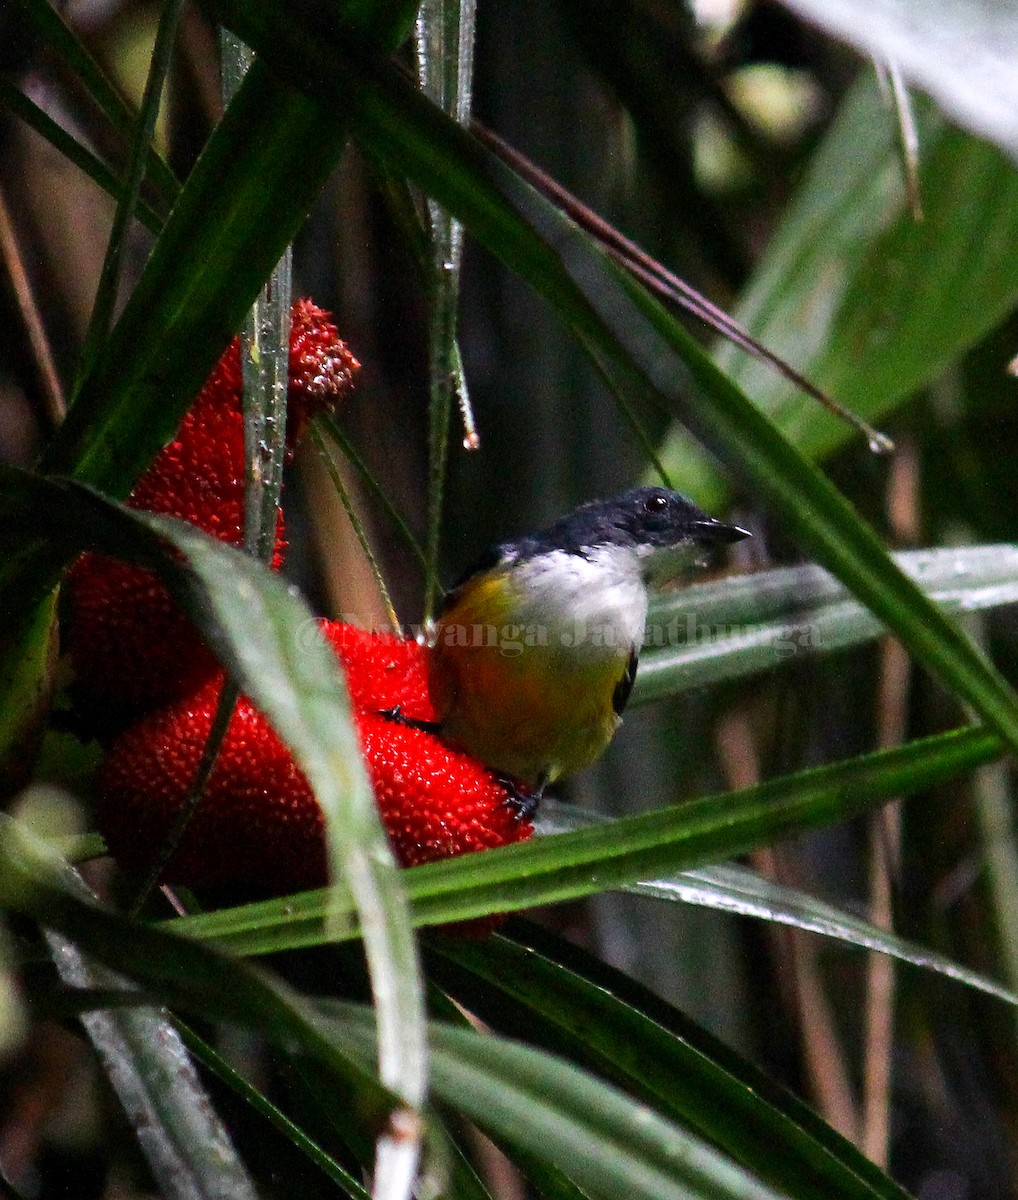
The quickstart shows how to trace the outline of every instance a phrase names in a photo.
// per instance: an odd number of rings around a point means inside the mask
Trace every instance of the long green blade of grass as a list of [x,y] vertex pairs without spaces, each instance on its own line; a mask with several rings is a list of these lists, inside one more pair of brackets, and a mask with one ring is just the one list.
[[[143,999],[174,1005],[204,1020],[226,1021],[261,1031],[272,1044],[317,1060],[333,1073],[338,1088],[350,1097],[351,1112],[372,1126],[382,1123],[400,1100],[376,1083],[370,1070],[355,1065],[320,1028],[317,1018],[304,998],[276,977],[220,953],[84,901],[80,894],[80,880],[52,850],[7,814],[0,814],[0,909],[20,913],[72,940],[92,959],[144,985]],[[137,1003],[137,997],[128,996],[127,1003]]]
[[[915,397],[1000,323],[1018,302],[1018,281],[1010,268],[1012,248],[1018,235],[1018,167],[993,146],[948,123],[920,96],[920,188],[925,218],[917,223],[906,205],[891,114],[873,76],[867,71],[845,98],[742,293],[734,315],[752,334],[861,416],[877,421]],[[816,459],[844,445],[852,435],[848,427],[746,355],[726,344],[718,347],[715,359],[808,456]],[[687,434],[677,428],[661,451],[678,488],[693,491],[703,504],[723,504],[733,484]]]
[[[850,596],[844,586],[822,568],[808,565],[773,569],[691,585],[662,598],[651,607],[639,671],[631,703],[641,703],[756,672],[790,666],[810,656],[827,654],[872,641],[888,632],[885,624]],[[944,612],[960,613],[991,610],[1018,603],[1018,547],[1007,544],[905,552],[891,557]]]
[[[626,886],[624,890],[665,901],[677,901],[786,925],[832,938],[845,944],[872,950],[921,968],[935,972],[1018,1007],[1018,994],[992,979],[922,947],[798,889],[779,884],[750,869],[733,863],[684,871],[667,878],[640,881]],[[545,798],[537,825],[541,834],[560,833],[607,822],[610,818]]]
[[[166,1200],[214,1200],[227,1195],[239,1200],[256,1200],[256,1191],[207,1095],[180,1038],[163,1010],[140,1006],[113,1012],[84,1012],[80,1019],[132,1128],[138,1133],[140,1146]],[[115,987],[122,982],[105,969],[89,966],[76,946],[61,935],[50,932],[46,936],[62,984],[74,988]]]
[[[136,124],[136,114],[111,81],[102,68],[55,8],[45,0],[13,0],[14,4],[33,25],[42,41],[65,62],[67,66],[79,79],[109,123],[123,138],[126,146],[134,135]],[[168,204],[173,202],[179,190],[179,184],[165,160],[149,146],[146,152],[146,176]]]
[[[585,896],[734,857],[756,847],[884,804],[889,797],[915,793],[1001,755],[1001,741],[983,730],[964,729],[734,792],[611,822],[607,825],[410,869],[403,880],[416,924],[439,924]],[[325,893],[302,894],[183,919],[176,926],[192,936],[213,939],[238,953],[255,954],[319,944],[325,939]],[[339,913],[333,908],[333,936],[340,937]],[[352,915],[345,936],[358,934]]]
[[192,1029],[179,1020],[176,1024],[181,1036],[193,1055],[268,1123],[280,1137],[285,1138],[312,1162],[345,1194],[353,1200],[370,1200],[370,1193],[345,1169],[302,1129],[292,1121],[259,1089],[254,1086],[215,1049]]
[[[624,1094],[567,1063],[522,1044],[435,1022],[428,1027],[435,1055],[434,1078],[435,1093],[488,1130],[531,1147],[592,1195],[608,1198],[621,1196],[658,1200],[774,1200],[778,1194],[703,1141],[675,1125],[646,1104],[638,1104]],[[330,1004],[321,1008],[333,1018],[344,1044],[371,1055],[372,1030],[358,1006]]]
[[622,975],[559,939],[520,922],[511,937],[480,941],[439,937],[428,938],[427,970],[459,1003],[502,1035],[522,1038],[602,1076],[689,1127],[756,1171],[776,1189],[814,1200],[828,1200],[832,1196],[904,1199],[904,1193],[796,1098],[678,1012]]
[[80,375],[87,373],[98,349],[107,337],[118,295],[121,276],[121,267],[127,248],[127,235],[137,207],[144,178],[147,158],[161,103],[165,81],[169,71],[183,0],[168,0],[161,13],[141,106],[131,142],[123,188],[117,204],[80,361]]
[[172,436],[184,412],[215,361],[237,330],[262,284],[297,231],[316,192],[340,156],[346,132],[336,124],[320,129],[310,102],[283,84],[270,81],[256,62],[200,156],[126,306],[84,382],[61,430],[42,456],[43,469],[74,476],[117,496],[126,495],[138,475]]
[[399,874],[382,827],[350,717],[344,675],[304,603],[283,580],[246,555],[179,521],[133,512],[69,482],[49,483],[13,468],[0,470],[0,509],[23,534],[46,534],[74,551],[93,548],[120,553],[158,569],[230,673],[289,746],[312,787],[325,817],[330,874],[341,911],[353,897],[361,917],[372,981],[378,1001],[382,1079],[412,1106],[422,1103],[427,1083],[423,1000],[417,957]]
[[[428,1030],[437,1047],[435,1086],[440,1097],[497,1134],[528,1145],[597,1196],[628,1195],[654,1200],[774,1200],[776,1194],[719,1152],[654,1111],[561,1060],[520,1045],[433,1023]],[[372,1082],[369,1071],[377,1053],[372,1009],[352,1005],[313,1005],[270,976],[207,947],[85,904],[67,888],[61,864],[6,815],[0,818],[0,905],[31,917],[71,939],[102,963],[143,982],[148,995],[209,1017],[258,1029],[275,1044],[306,1056],[334,1073],[339,1088],[352,1092],[353,1115],[368,1126],[383,1119],[392,1097]],[[106,994],[107,1005],[118,997]]]
[[[62,429],[43,455],[43,470],[72,475],[117,497],[126,495],[136,478],[173,434],[187,406],[228,341],[235,334],[261,286],[296,233],[321,186],[339,158],[348,134],[345,122],[328,117],[290,85],[273,78],[256,61],[217,126],[181,192],[130,299],[83,385]],[[395,6],[348,3],[344,14],[373,46],[395,46],[411,27],[414,5],[403,0]],[[329,23],[334,33],[349,32],[330,10]]]
[[[118,201],[123,193],[123,187],[112,171],[85,146],[53,120],[43,109],[5,78],[0,75],[0,102],[44,138],[113,198]],[[136,210],[139,221],[153,233],[159,233],[164,222],[144,200],[140,200]]]

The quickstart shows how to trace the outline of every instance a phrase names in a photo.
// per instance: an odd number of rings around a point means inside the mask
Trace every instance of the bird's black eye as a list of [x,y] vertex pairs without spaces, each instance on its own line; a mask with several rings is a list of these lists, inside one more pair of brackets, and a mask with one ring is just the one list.
[[653,495],[646,498],[644,502],[645,511],[649,513],[658,513],[662,512],[668,508],[668,499],[660,495]]

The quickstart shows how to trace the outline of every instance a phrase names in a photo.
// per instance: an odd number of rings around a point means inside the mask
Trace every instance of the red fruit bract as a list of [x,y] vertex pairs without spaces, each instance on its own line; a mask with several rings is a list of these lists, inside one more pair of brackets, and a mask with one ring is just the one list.
[[[189,620],[179,611],[161,583],[148,571],[96,555],[84,555],[69,571],[65,588],[67,607],[66,646],[77,675],[82,707],[97,705],[104,710],[146,711],[183,695],[215,671],[215,663]],[[237,546],[243,542],[245,461],[239,340],[235,338],[213,369],[173,440],[136,484],[128,502],[134,508],[183,518],[220,540]],[[350,389],[357,364],[324,311],[305,299],[293,306],[291,324],[288,447],[292,449],[311,416],[339,400]],[[278,515],[273,569],[281,567],[285,547],[282,514]]]
[[219,669],[216,661],[186,614],[177,606],[163,584],[151,571],[94,554],[85,554],[72,566],[65,584],[65,646],[75,668],[78,707],[101,733],[104,726],[120,727],[126,714],[146,711],[192,691]]
[[[297,765],[259,712],[243,697],[238,703],[204,795],[163,877],[168,881],[212,889],[235,887],[242,891],[282,892],[321,885],[326,875],[321,814]],[[141,718],[114,741],[97,777],[98,825],[113,855],[127,872],[143,873],[156,858],[187,798],[208,736],[222,684],[218,675],[192,696]]]
[[287,432],[287,445],[292,450],[299,441],[309,420],[319,412],[331,407],[351,390],[359,363],[339,336],[328,314],[307,298],[296,301],[291,311]]
[[[326,883],[322,816],[306,780],[264,718],[246,699],[240,700],[202,800],[163,876],[166,882],[277,895]],[[412,865],[523,840],[533,833],[531,822],[520,820],[505,787],[480,763],[448,747],[431,734],[368,712],[355,717],[366,766],[393,850],[402,865]],[[97,780],[99,826],[113,854],[125,869],[140,873],[152,862],[188,795],[212,721],[222,682],[217,676],[192,697],[144,717],[115,740]]]
[[504,786],[483,764],[451,748],[432,734],[371,714],[358,714],[357,724],[365,759],[384,824],[400,864],[410,866],[528,839],[534,831],[530,821],[519,820],[517,807]]
[[321,621],[320,626],[345,670],[353,708],[369,713],[397,709],[403,717],[419,721],[434,721],[436,716],[428,691],[427,648],[414,641],[401,638],[393,634],[368,632],[341,622]]

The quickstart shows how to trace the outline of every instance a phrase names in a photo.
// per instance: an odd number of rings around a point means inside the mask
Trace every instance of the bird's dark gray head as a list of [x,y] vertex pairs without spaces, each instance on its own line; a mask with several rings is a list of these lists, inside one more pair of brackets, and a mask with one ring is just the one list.
[[598,548],[617,547],[644,553],[683,547],[730,543],[748,536],[747,531],[712,518],[682,495],[661,487],[643,487],[631,490],[609,499],[585,503],[547,529],[516,544],[526,557],[552,549],[558,549],[581,555]]
[[678,493],[659,487],[642,487],[605,500],[588,502],[538,533],[492,546],[446,597],[446,607],[456,599],[461,587],[473,578],[488,571],[521,566],[541,556],[559,553],[605,562],[607,556],[617,562],[628,559],[647,583],[663,583],[673,578],[695,554],[698,548],[734,542],[750,536],[747,531],[714,519]]

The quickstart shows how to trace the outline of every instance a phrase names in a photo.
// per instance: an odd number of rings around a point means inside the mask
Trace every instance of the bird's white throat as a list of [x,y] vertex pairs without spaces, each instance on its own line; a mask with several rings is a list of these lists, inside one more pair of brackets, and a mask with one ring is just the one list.
[[640,556],[633,549],[613,546],[593,548],[583,556],[558,550],[543,553],[513,567],[513,583],[518,605],[516,616],[522,626],[542,630],[546,644],[578,650],[597,657],[626,655],[642,643],[647,615],[648,599]]

